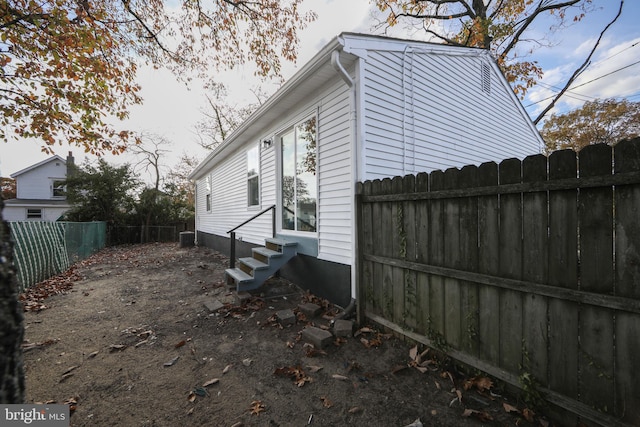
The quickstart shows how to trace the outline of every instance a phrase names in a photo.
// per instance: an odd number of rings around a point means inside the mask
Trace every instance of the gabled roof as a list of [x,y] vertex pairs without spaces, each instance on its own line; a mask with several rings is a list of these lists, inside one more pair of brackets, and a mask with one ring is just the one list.
[[[264,103],[227,137],[224,142],[211,152],[194,170],[188,177],[192,180],[200,179],[212,167],[244,143],[265,136],[264,131],[317,90],[327,84],[329,80],[342,77],[337,68],[348,69],[360,58],[366,58],[368,50],[401,51],[412,50],[442,55],[452,55],[485,57],[498,73],[503,75],[488,50],[476,48],[453,46],[428,42],[354,33],[341,33],[324,46],[318,53],[287,81]],[[503,77],[503,82],[523,115],[528,115]],[[336,58],[339,65],[333,64]],[[334,58],[334,51],[338,56]]]
[[11,178],[15,178],[18,176],[30,171],[38,168],[44,165],[53,161],[59,161],[66,165],[66,160],[59,156],[59,155],[55,155],[51,157],[40,162],[23,169],[14,173],[10,175]]

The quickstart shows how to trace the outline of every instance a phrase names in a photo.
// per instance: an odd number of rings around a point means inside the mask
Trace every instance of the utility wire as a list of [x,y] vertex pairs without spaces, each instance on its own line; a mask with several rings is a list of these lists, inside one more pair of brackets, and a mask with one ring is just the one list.
[[[573,90],[586,85],[623,70],[631,67],[640,63],[640,60],[635,62],[605,74],[590,80],[586,82],[576,86],[571,89]],[[556,96],[555,94],[545,98],[531,103],[525,106],[525,108],[532,106],[552,98]]]

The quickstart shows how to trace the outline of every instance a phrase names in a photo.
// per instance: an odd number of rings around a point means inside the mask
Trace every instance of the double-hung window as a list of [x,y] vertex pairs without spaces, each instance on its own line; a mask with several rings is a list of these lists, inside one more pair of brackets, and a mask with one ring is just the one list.
[[62,198],[66,196],[66,192],[65,181],[63,180],[53,180],[52,185],[52,197],[55,198]]
[[260,187],[259,183],[260,173],[260,156],[259,145],[247,151],[247,206],[251,207],[260,205]]

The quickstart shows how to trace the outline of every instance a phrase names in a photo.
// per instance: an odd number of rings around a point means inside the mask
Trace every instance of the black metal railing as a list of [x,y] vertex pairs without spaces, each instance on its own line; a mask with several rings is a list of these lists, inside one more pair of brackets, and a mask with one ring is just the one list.
[[235,246],[236,240],[236,235],[235,230],[236,230],[271,210],[272,212],[272,237],[275,237],[276,233],[276,211],[275,213],[276,204],[269,207],[256,214],[239,225],[228,231],[227,233],[230,234],[231,245],[230,250],[230,268],[235,268],[235,254],[236,250]]

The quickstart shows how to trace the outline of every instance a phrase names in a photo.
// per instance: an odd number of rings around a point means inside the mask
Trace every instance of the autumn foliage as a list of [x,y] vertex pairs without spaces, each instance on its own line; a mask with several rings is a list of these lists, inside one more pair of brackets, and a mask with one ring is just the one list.
[[298,9],[302,0],[272,1],[185,0],[174,2],[159,0],[0,0],[0,138],[34,138],[42,141],[44,152],[52,152],[51,145],[66,142],[80,146],[90,153],[120,152],[136,137],[124,130],[117,130],[113,123],[126,118],[132,105],[140,103],[139,86],[135,80],[137,66],[142,63],[168,67],[184,77],[187,71],[203,74],[219,68],[229,68],[248,61],[256,63],[258,75],[279,74],[281,59],[294,60],[297,53],[297,30],[315,18],[314,14],[301,14]]
[[554,114],[545,121],[541,134],[545,142],[545,149],[547,153],[562,149],[571,149],[578,151],[586,146],[594,144],[604,144],[613,145],[624,139],[632,139],[640,136],[640,103],[626,100],[605,99],[586,102],[582,107],[563,114]]

